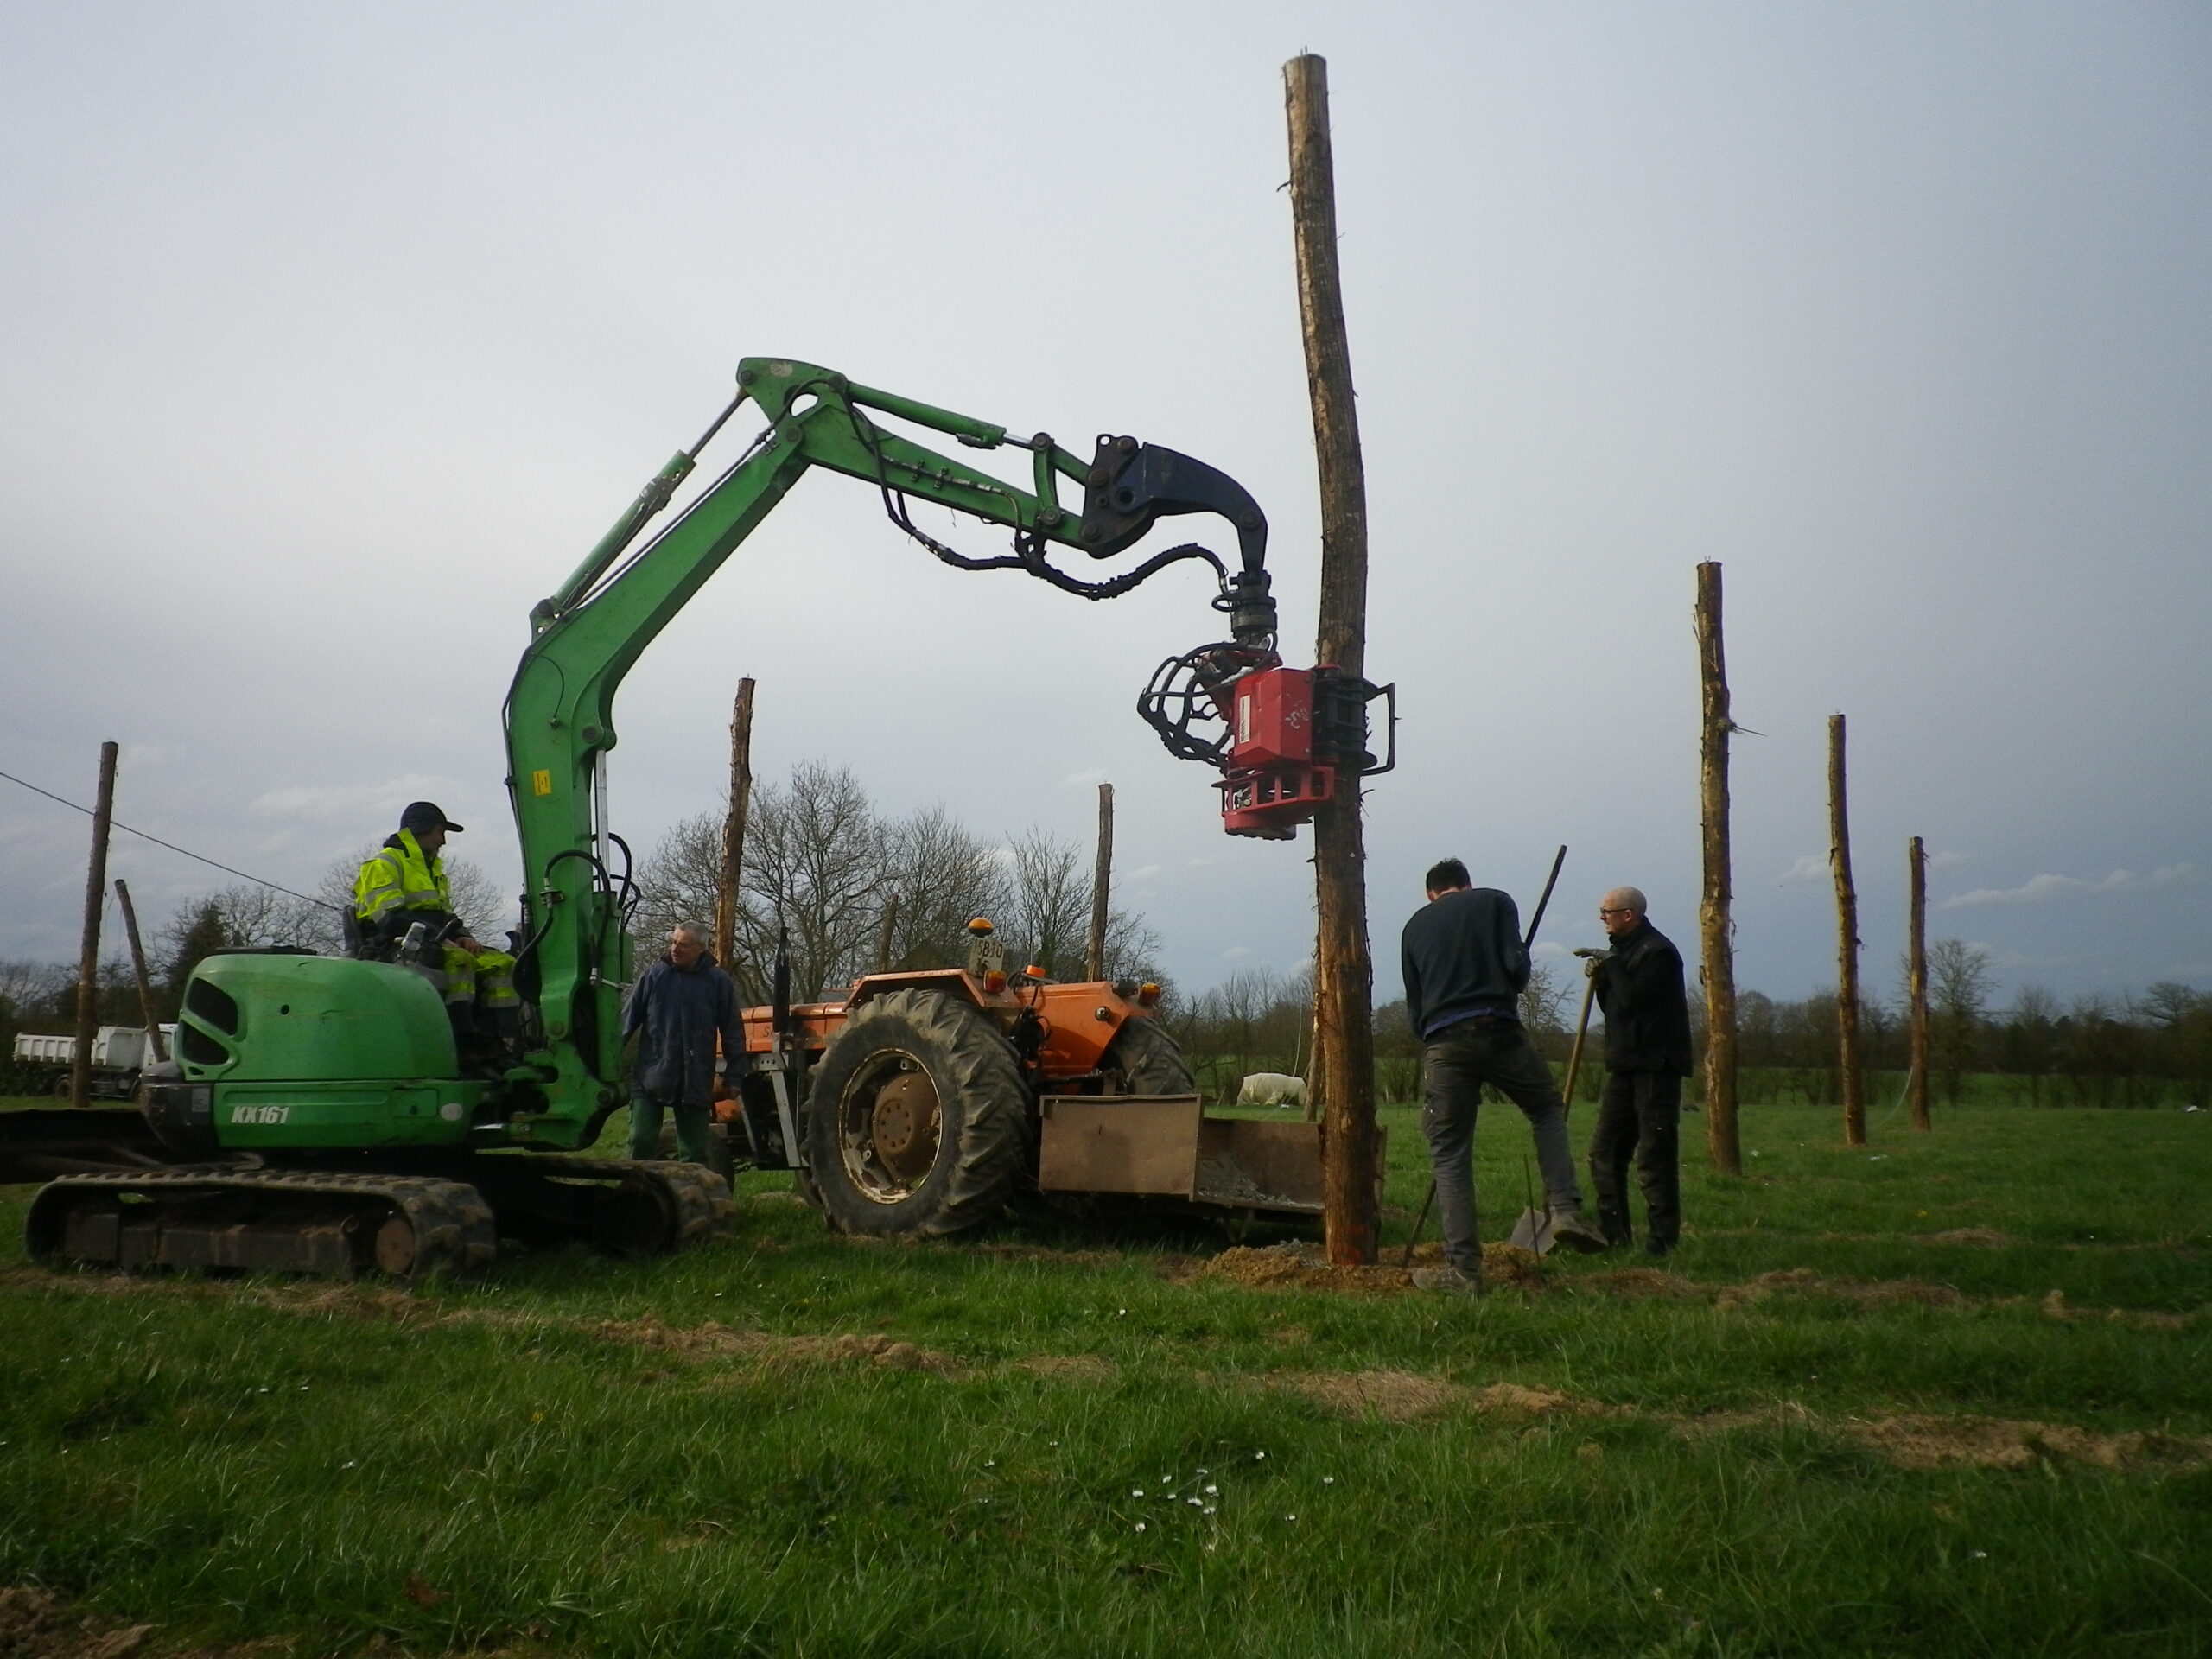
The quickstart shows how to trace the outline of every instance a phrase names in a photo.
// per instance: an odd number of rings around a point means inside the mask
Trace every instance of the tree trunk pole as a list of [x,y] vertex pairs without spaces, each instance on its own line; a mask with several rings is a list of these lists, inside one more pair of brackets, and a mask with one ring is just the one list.
[[1909,1045],[1909,1071],[1907,1090],[1912,1128],[1922,1132],[1930,1129],[1929,1074],[1929,1038],[1926,949],[1926,855],[1922,837],[1911,836],[1908,849],[1910,899],[1908,955]]
[[732,969],[740,897],[742,850],[751,789],[750,743],[755,681],[750,676],[741,679],[736,695],[731,728],[731,755],[728,798],[722,837],[715,922],[715,950],[717,961],[727,971]]
[[113,884],[125,927],[149,1048],[156,1062],[165,1062],[168,1058],[158,1019],[135,911],[126,882],[119,877]]
[[1104,979],[1106,942],[1110,910],[1109,900],[1113,846],[1113,788],[1110,783],[1099,784],[1098,828],[1090,930],[1086,955],[1086,979],[1094,982]]
[[886,974],[891,970],[899,903],[899,894],[893,893],[887,898],[882,915],[876,956],[876,971]]
[[92,1051],[99,1024],[99,960],[101,915],[106,888],[105,872],[110,838],[118,747],[113,741],[101,746],[78,978],[75,1046],[72,1069],[71,1103],[79,1109],[89,1106]]
[[[1305,54],[1285,66],[1299,298],[1318,455],[1322,535],[1317,660],[1357,677],[1363,673],[1368,548],[1364,482],[1339,276],[1325,62]],[[1366,919],[1363,839],[1358,779],[1340,773],[1335,796],[1315,817],[1317,1071],[1322,1082],[1325,1230],[1329,1259],[1340,1266],[1374,1263],[1378,1243],[1370,960]]]
[[1866,1145],[1866,1120],[1860,1047],[1858,907],[1850,855],[1846,764],[1846,717],[1840,713],[1829,716],[1828,773],[1832,869],[1835,886],[1839,934],[1839,980],[1837,995],[1839,1081],[1847,1146]]
[[1707,1031],[1704,1067],[1708,1152],[1714,1168],[1740,1176],[1742,1163],[1738,1114],[1738,1045],[1731,909],[1732,898],[1728,791],[1729,737],[1733,729],[1725,667],[1722,568],[1718,561],[1698,565],[1695,619],[1702,691],[1700,794],[1702,815],[1703,893],[1699,917]]

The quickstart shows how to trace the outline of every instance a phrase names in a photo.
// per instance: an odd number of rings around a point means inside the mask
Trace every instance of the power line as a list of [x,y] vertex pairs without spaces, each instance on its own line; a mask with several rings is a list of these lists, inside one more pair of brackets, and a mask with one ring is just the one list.
[[[182,855],[257,885],[335,912],[342,907],[296,892],[275,882],[251,874],[111,818],[111,828],[126,832]],[[0,772],[0,778],[89,817],[94,815],[92,810],[5,772]]]

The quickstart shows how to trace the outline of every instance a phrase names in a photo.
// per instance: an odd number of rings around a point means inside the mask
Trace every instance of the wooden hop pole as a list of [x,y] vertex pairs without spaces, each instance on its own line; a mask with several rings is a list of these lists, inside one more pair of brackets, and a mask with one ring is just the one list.
[[1846,719],[1840,713],[1830,715],[1828,725],[1828,776],[1832,868],[1835,887],[1839,934],[1839,982],[1837,993],[1839,1080],[1847,1146],[1866,1145],[1866,1118],[1860,1052],[1858,909],[1850,854],[1846,772]]
[[1702,697],[1700,790],[1702,817],[1703,891],[1699,917],[1707,1030],[1704,1068],[1708,1153],[1714,1167],[1730,1174],[1742,1174],[1742,1161],[1738,1114],[1738,1057],[1736,1003],[1732,960],[1732,887],[1728,783],[1728,745],[1733,727],[1725,666],[1721,564],[1707,561],[1697,567],[1696,634],[1699,646]]
[[1098,827],[1090,931],[1086,955],[1086,979],[1095,982],[1105,977],[1105,948],[1110,910],[1109,898],[1113,847],[1113,788],[1109,782],[1099,784]]
[[119,877],[113,884],[125,928],[149,1047],[156,1061],[163,1063],[169,1058],[161,1029],[135,910],[126,882]]
[[751,790],[750,742],[755,683],[752,677],[741,677],[736,695],[731,728],[731,755],[728,799],[721,842],[715,922],[715,950],[717,961],[728,971],[733,962],[741,887],[742,849]]
[[[1317,660],[1357,677],[1363,674],[1367,537],[1363,473],[1339,277],[1325,61],[1303,54],[1285,67],[1298,289],[1317,449],[1322,530]],[[1314,821],[1317,908],[1315,1065],[1323,1104],[1325,1234],[1329,1258],[1338,1265],[1370,1265],[1376,1257],[1378,1228],[1371,1012],[1372,970],[1366,924],[1363,839],[1358,780],[1344,776],[1337,798],[1321,808]]]
[[77,993],[75,1045],[72,1070],[71,1104],[79,1108],[89,1107],[92,1052],[98,1028],[99,963],[101,915],[106,888],[105,872],[111,831],[118,745],[109,741],[101,746],[92,845],[88,869]]
[[1910,897],[1908,953],[1909,1048],[1908,1098],[1912,1128],[1924,1132],[1931,1128],[1929,1081],[1929,1034],[1926,950],[1926,855],[1922,837],[1911,836],[1908,849]]

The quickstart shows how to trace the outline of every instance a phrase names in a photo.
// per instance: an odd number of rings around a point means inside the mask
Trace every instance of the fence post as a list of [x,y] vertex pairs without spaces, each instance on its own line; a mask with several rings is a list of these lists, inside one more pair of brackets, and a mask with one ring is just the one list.
[[[1307,53],[1286,64],[1290,173],[1299,296],[1319,467],[1322,542],[1316,660],[1356,677],[1363,672],[1368,545],[1363,472],[1339,278],[1325,61]],[[1335,1265],[1370,1265],[1376,1260],[1379,1225],[1375,1139],[1371,962],[1367,930],[1361,799],[1357,779],[1347,776],[1315,817],[1317,1069],[1322,1080],[1325,1234],[1328,1255]]]
[[1698,564],[1695,624],[1700,655],[1702,709],[1700,766],[1703,888],[1700,915],[1702,975],[1707,1028],[1704,1070],[1708,1154],[1714,1167],[1730,1174],[1743,1173],[1738,1122],[1736,1001],[1732,961],[1732,885],[1728,782],[1728,741],[1733,729],[1725,667],[1721,564],[1712,560]]
[[110,841],[118,745],[112,741],[102,743],[86,889],[77,990],[75,1050],[72,1067],[71,1104],[80,1109],[89,1105],[92,1052],[99,1025],[99,960],[101,915],[106,888],[105,869]]
[[1837,995],[1839,1083],[1847,1146],[1865,1146],[1866,1138],[1859,1033],[1859,940],[1857,901],[1850,855],[1846,771],[1846,718],[1840,713],[1830,715],[1828,725],[1828,773],[1832,869],[1834,880],[1839,931],[1839,981]]
[[1907,1090],[1912,1128],[1922,1132],[1930,1129],[1929,1071],[1929,1036],[1926,950],[1926,855],[1922,837],[1910,837],[1908,849],[1910,898],[1908,954],[1909,1044],[1909,1070]]

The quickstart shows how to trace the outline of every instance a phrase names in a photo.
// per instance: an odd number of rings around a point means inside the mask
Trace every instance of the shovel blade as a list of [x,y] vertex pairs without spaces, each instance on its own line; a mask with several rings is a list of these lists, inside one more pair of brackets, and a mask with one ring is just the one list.
[[1555,1242],[1551,1216],[1547,1210],[1531,1208],[1523,1211],[1516,1221],[1508,1240],[1511,1244],[1541,1256],[1551,1251]]

